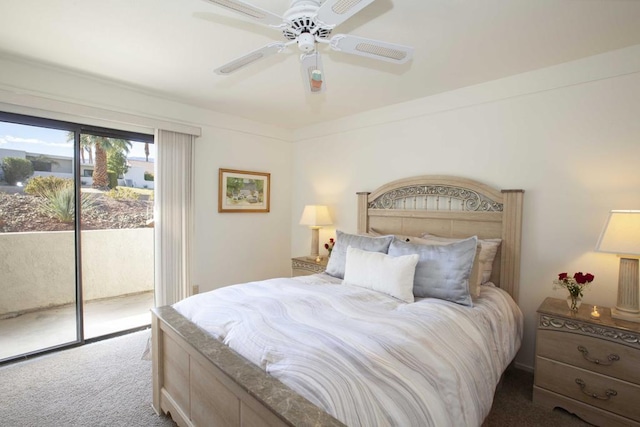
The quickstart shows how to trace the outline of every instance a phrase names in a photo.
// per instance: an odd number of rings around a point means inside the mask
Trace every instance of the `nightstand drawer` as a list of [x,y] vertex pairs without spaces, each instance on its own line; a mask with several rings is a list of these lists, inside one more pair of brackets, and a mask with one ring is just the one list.
[[640,420],[640,386],[608,377],[544,358],[536,357],[536,368],[535,385],[551,391],[622,416],[636,420]]
[[567,332],[548,330],[538,330],[536,341],[537,355],[555,360],[634,383],[640,384],[640,351],[625,345],[593,337]]

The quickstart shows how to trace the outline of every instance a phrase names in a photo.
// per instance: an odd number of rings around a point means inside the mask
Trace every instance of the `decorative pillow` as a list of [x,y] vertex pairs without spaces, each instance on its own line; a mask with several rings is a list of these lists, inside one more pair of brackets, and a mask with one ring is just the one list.
[[[476,297],[480,296],[482,280],[482,272],[480,268],[480,258],[481,246],[478,242],[473,264],[469,278],[469,287],[472,297]],[[421,245],[439,245],[437,246],[448,245],[454,242],[447,241],[432,240],[415,237],[412,237],[410,243]],[[461,238],[457,241],[463,240]]]
[[[479,281],[478,285],[488,283],[492,273],[493,263],[499,247],[503,239],[496,238],[494,239],[478,239],[478,244],[480,245],[479,264],[480,281]],[[432,235],[427,232],[420,237],[428,241],[435,242],[437,241],[442,242],[458,242],[464,239],[454,238],[449,238]]]
[[349,246],[347,249],[344,279],[345,284],[357,286],[381,292],[409,303],[414,302],[413,290],[414,286],[414,277],[419,256],[416,254],[394,257],[382,253],[366,251]]
[[469,288],[469,279],[477,248],[477,238],[474,236],[468,239],[449,244],[439,245],[425,245],[408,243],[395,240],[390,244],[389,255],[398,256],[413,254],[418,254],[420,258],[416,267],[413,292],[416,297],[430,297],[437,298],[468,306],[473,306]]
[[327,265],[325,272],[330,275],[342,279],[344,279],[347,248],[350,246],[359,249],[372,252],[378,252],[386,254],[390,244],[394,236],[376,237],[372,237],[349,234],[336,230],[336,241]]

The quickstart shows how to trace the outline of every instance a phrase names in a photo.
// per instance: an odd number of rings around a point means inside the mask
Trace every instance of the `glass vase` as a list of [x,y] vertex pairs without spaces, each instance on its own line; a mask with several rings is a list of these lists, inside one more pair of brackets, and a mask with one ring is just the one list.
[[566,300],[567,304],[571,311],[577,312],[582,302],[582,300],[580,296],[569,295]]

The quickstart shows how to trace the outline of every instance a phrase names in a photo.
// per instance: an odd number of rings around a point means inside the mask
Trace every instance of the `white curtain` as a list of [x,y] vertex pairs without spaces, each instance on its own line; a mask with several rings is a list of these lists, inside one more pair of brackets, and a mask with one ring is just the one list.
[[193,202],[194,182],[194,136],[165,130],[157,130],[155,139],[157,156],[155,170],[155,213],[155,300],[156,306],[172,304],[183,299],[191,294],[191,267],[194,214]]

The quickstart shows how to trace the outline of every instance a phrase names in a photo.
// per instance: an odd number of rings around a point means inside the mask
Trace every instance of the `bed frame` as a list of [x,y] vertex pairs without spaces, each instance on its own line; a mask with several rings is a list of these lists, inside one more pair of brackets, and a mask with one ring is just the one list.
[[[190,322],[169,306],[152,309],[153,405],[155,412],[168,414],[181,426],[205,425],[210,426],[342,426],[343,424],[296,393]],[[392,234],[417,235],[427,232],[446,237],[464,237],[476,235],[480,238],[502,238],[501,250],[495,260],[491,281],[506,291],[517,301],[519,278],[523,190],[497,190],[473,180],[446,176],[423,176],[391,182],[370,193],[366,192],[358,193],[358,233],[373,231]]]
[[381,187],[372,193],[364,192],[358,193],[358,234],[364,234],[374,231],[381,234],[398,234],[410,236],[419,236],[426,232],[443,237],[463,238],[475,235],[480,239],[501,238],[502,243],[494,261],[491,280],[495,285],[508,292],[517,303],[518,299],[523,200],[524,190],[496,190],[482,183],[469,179],[447,176],[421,176],[392,182]]

